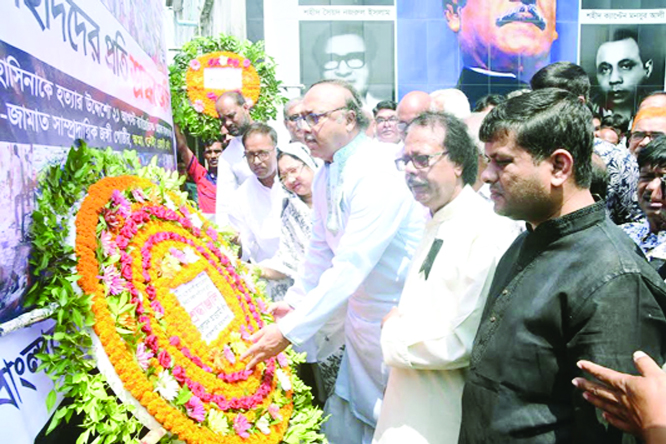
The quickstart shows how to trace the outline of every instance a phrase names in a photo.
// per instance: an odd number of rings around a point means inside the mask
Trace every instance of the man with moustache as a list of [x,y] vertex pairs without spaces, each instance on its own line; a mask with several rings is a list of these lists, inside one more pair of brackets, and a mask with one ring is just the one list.
[[430,210],[432,217],[427,223],[424,235],[413,259],[399,305],[384,319],[381,336],[381,342],[384,361],[391,369],[378,426],[373,441],[378,444],[423,444],[452,443],[457,441],[461,415],[460,402],[472,344],[498,260],[516,236],[511,220],[496,215],[488,204],[471,187],[476,177],[478,152],[463,122],[449,114],[425,113],[416,118],[408,127],[403,156],[395,161],[398,169],[405,172],[405,179],[415,199]]
[[638,192],[639,204],[645,216],[641,221],[620,226],[642,250],[654,268],[659,269],[666,263],[666,184],[665,180],[666,168],[666,136],[659,136],[638,152],[638,161],[640,172],[637,188]]
[[235,204],[229,215],[230,224],[239,234],[242,260],[257,263],[271,258],[277,253],[280,237],[281,214],[284,191],[277,177],[277,134],[271,127],[263,123],[252,123],[246,130],[241,139],[244,147],[244,156],[252,174],[235,192],[234,197]]
[[635,116],[631,131],[628,136],[628,149],[634,156],[638,156],[640,150],[657,137],[662,136],[666,134],[666,108],[662,107],[642,107]]
[[644,350],[663,364],[666,333],[666,286],[629,238],[607,217],[603,201],[595,202],[589,190],[593,147],[590,111],[576,95],[562,89],[546,88],[512,98],[494,108],[485,119],[479,131],[490,163],[481,176],[490,186],[495,213],[528,222],[528,230],[517,238],[498,264],[471,353],[470,369],[462,397],[462,422],[459,443],[588,443],[623,443],[622,433],[604,423],[571,383],[572,378],[582,375],[576,363],[583,358],[625,372],[632,371],[631,356],[636,349]]
[[444,0],[445,17],[451,30],[457,34],[464,67],[458,81],[458,88],[466,94],[473,108],[477,100],[491,93],[505,95],[514,90],[524,89],[534,73],[549,62],[550,49],[553,41],[557,39],[556,24],[556,0]]
[[[324,165],[318,172],[313,182],[312,234],[300,275],[281,303],[275,304],[273,310],[278,322],[262,329],[251,338],[255,343],[240,359],[251,358],[248,367],[276,355],[290,344],[301,346],[314,337],[319,346],[318,358],[322,359],[344,344],[345,348],[333,395],[326,401],[325,412],[332,415],[322,428],[330,443],[369,443],[373,435],[386,382],[379,340],[382,319],[398,301],[411,259],[423,228],[422,215],[390,156],[385,155],[386,146],[365,136],[366,118],[361,111],[362,99],[350,84],[337,80],[326,80],[314,84],[304,96],[302,122],[305,141],[313,155],[324,160]],[[342,328],[330,330],[331,323]]]
[[222,94],[216,101],[216,107],[221,123],[222,129],[232,137],[227,146],[219,158],[218,163],[218,175],[216,207],[216,221],[219,226],[224,226],[229,224],[228,216],[232,207],[232,197],[236,189],[250,177],[252,173],[244,156],[244,149],[242,141],[242,134],[252,122],[249,112],[250,105],[242,95],[235,91],[229,91]]

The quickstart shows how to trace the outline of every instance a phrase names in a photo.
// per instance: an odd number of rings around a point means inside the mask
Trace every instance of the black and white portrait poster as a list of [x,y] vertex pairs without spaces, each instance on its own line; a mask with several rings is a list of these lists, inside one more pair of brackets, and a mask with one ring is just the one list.
[[664,90],[666,55],[666,48],[663,44],[666,34],[666,0],[582,0],[580,18],[579,62],[589,75],[592,86],[591,101],[595,112],[602,116],[614,114],[621,115],[630,121],[643,97],[654,91]]
[[372,108],[380,101],[394,99],[394,21],[300,21],[301,83],[307,87],[322,79],[341,79],[349,82],[358,90],[367,107]]

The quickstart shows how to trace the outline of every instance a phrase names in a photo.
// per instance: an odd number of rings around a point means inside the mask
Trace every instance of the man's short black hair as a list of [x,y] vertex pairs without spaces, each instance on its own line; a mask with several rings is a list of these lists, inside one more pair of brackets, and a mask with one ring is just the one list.
[[245,147],[246,140],[252,135],[257,134],[265,135],[269,136],[272,142],[274,147],[276,147],[278,140],[276,131],[273,128],[266,124],[261,122],[254,122],[248,126],[242,137],[242,142]]
[[345,108],[355,113],[357,125],[362,129],[368,128],[369,123],[369,119],[365,114],[362,108],[362,100],[360,95],[353,85],[346,81],[338,79],[324,79],[326,80],[321,80],[313,84],[310,88],[311,89],[317,85],[324,84],[334,84],[348,90],[351,96],[346,102]]
[[566,90],[577,96],[582,96],[588,103],[591,86],[589,77],[583,68],[571,62],[561,61],[546,66],[535,73],[530,82],[532,90],[537,90],[545,88],[558,88]]
[[478,169],[478,150],[471,138],[466,125],[463,121],[452,115],[447,113],[431,112],[426,112],[421,114],[409,124],[406,130],[407,135],[413,127],[425,127],[433,130],[442,129],[444,132],[444,138],[440,144],[444,150],[448,151],[448,158],[454,163],[462,167],[462,177],[463,183],[471,185],[475,183]]
[[484,96],[477,100],[473,110],[473,112],[481,112],[490,106],[496,106],[506,100],[505,96],[497,94],[489,94]]
[[375,107],[373,110],[373,116],[376,117],[379,111],[382,110],[386,109],[395,111],[397,108],[397,104],[395,101],[389,100],[383,100],[385,101],[380,101]]
[[604,116],[601,120],[601,128],[610,128],[614,130],[618,135],[618,137],[627,132],[629,127],[629,119],[621,114],[615,114]]
[[638,152],[637,161],[639,168],[647,167],[666,167],[666,136],[659,136],[654,139]]
[[[637,29],[627,28],[623,27],[615,30],[612,39],[609,41],[620,41],[628,39],[632,39],[638,46],[638,41],[639,41]],[[639,50],[640,52],[640,45]]]
[[537,162],[546,159],[557,149],[566,149],[573,157],[573,174],[576,184],[581,188],[589,188],[591,177],[591,159],[593,148],[592,118],[589,109],[573,93],[557,88],[544,88],[512,98],[492,109],[483,121],[479,133],[480,140],[484,142],[502,141],[514,137],[515,143],[529,153]]

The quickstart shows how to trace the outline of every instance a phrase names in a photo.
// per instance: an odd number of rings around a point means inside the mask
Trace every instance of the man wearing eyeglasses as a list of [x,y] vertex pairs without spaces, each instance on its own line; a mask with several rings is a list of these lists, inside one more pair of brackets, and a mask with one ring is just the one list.
[[495,268],[501,256],[516,236],[511,220],[496,215],[488,204],[471,187],[476,178],[478,153],[464,123],[451,115],[425,112],[408,125],[403,156],[395,161],[398,169],[404,172],[406,181],[415,199],[429,209],[432,215],[412,262],[399,305],[385,317],[381,335],[381,343],[384,361],[391,369],[374,441],[379,444],[428,443],[453,443],[457,442],[461,413],[460,403],[472,345]]
[[231,226],[238,231],[241,247],[243,260],[257,263],[272,258],[277,252],[280,236],[280,219],[283,197],[283,189],[276,176],[277,172],[277,135],[274,129],[263,123],[252,123],[246,130],[242,137],[242,141],[244,148],[244,158],[253,174],[236,191],[233,196],[233,203],[229,218]]
[[656,138],[638,152],[638,162],[640,170],[637,189],[638,193],[639,204],[645,215],[644,219],[635,223],[624,224],[621,227],[643,251],[654,268],[659,270],[662,277],[666,278],[666,230],[666,137],[662,135]]
[[401,135],[398,126],[399,119],[398,119],[396,109],[397,105],[394,101],[388,100],[379,102],[373,110],[373,113],[376,125],[375,132],[376,137],[379,141],[392,144],[399,144],[401,140]]
[[397,125],[403,139],[404,140],[406,128],[415,118],[421,114],[430,110],[432,102],[432,98],[428,93],[421,91],[411,91],[404,96],[400,101],[397,107],[397,114],[399,121]]
[[290,143],[298,142],[299,143],[303,143],[303,131],[297,121],[301,118],[300,114],[302,106],[302,97],[298,97],[290,100],[286,103],[283,110],[284,120],[284,124],[290,136]]
[[322,359],[342,345],[346,345],[335,387],[335,394],[327,401],[325,411],[332,415],[322,429],[330,442],[357,444],[371,441],[378,416],[386,381],[379,342],[381,320],[398,301],[407,272],[408,265],[422,232],[423,224],[422,215],[384,146],[365,135],[366,118],[361,111],[361,97],[348,83],[337,80],[324,80],[313,85],[304,97],[302,126],[306,143],[313,155],[326,161],[314,179],[312,234],[301,273],[285,298],[286,303],[276,304],[272,309],[279,322],[263,329],[253,336],[255,343],[242,358],[251,357],[248,367],[276,355],[290,344],[301,346],[314,337],[318,347],[318,358]]
[[666,108],[660,107],[646,107],[640,109],[634,119],[631,132],[628,137],[628,146],[629,150],[634,156],[638,156],[640,150],[657,137],[666,134]]
[[664,358],[666,288],[659,276],[646,262],[630,239],[607,217],[603,201],[595,201],[589,189],[592,175],[593,134],[591,130],[592,114],[578,96],[558,88],[544,88],[512,98],[494,108],[483,121],[479,134],[490,162],[481,176],[490,186],[495,212],[528,223],[528,230],[518,237],[499,261],[470,355],[470,370],[463,390],[460,444],[512,443],[625,443],[621,433],[606,424],[575,389],[570,380],[582,374],[576,364],[582,358],[624,371],[632,371],[631,356],[636,349],[645,350],[663,364]]

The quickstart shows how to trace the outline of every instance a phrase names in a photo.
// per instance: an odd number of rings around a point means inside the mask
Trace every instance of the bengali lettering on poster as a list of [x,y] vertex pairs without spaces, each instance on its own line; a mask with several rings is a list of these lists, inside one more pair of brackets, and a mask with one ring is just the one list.
[[203,340],[209,343],[218,337],[219,335],[233,319],[234,315],[221,294],[212,281],[204,271],[189,282],[178,287],[172,290],[183,307],[190,316],[193,324],[199,331]]

